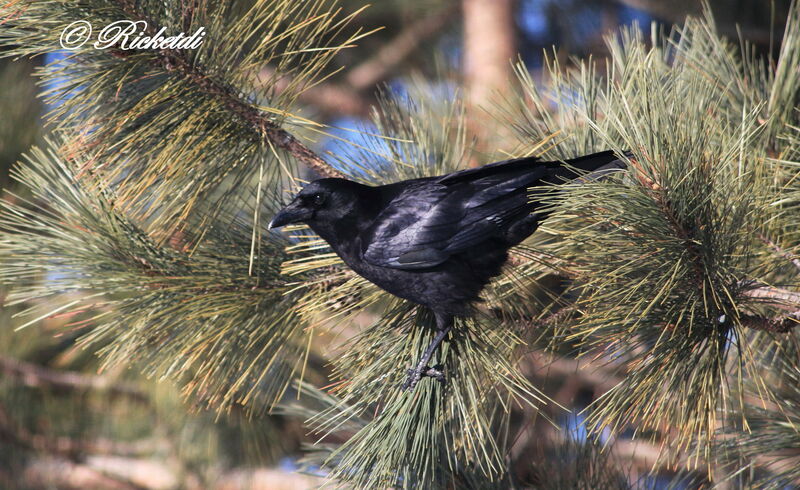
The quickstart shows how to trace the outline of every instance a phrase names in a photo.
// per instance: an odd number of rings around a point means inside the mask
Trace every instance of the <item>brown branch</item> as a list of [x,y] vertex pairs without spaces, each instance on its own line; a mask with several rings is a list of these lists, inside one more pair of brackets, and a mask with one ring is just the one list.
[[768,318],[760,316],[748,315],[741,317],[740,321],[743,326],[751,329],[775,333],[788,333],[794,328],[800,326],[800,311],[798,311],[786,316],[773,318]]
[[[361,93],[387,78],[394,70],[399,65],[417,50],[425,40],[430,38],[446,27],[459,7],[454,3],[435,14],[421,18],[401,31],[397,36],[382,47],[374,56],[351,69],[346,75],[344,84],[332,82],[320,83],[301,92],[298,98],[327,112],[363,117],[368,116],[370,112],[370,105]],[[264,67],[259,78],[272,81],[279,93],[286,89],[292,82],[287,77],[275,79],[275,68]]]
[[[211,488],[223,490],[281,489],[296,488],[319,488],[324,482],[324,478],[264,466],[224,468],[214,474],[209,483],[209,478],[198,479],[190,479],[167,458],[132,458],[97,456],[84,463],[78,463],[60,458],[34,458],[27,465],[21,477],[24,484],[23,488],[44,488],[126,490],[136,489],[159,490],[170,488],[184,488],[188,489]],[[2,488],[18,488],[10,485]]]
[[89,454],[97,455],[136,456],[146,456],[158,451],[163,451],[167,444],[151,439],[128,442],[117,441],[101,438],[90,440],[84,440],[63,436],[55,436],[32,433],[14,421],[9,415],[4,406],[0,405],[0,441],[13,445],[24,450],[40,452],[63,457],[73,461],[79,461]]
[[743,292],[745,296],[756,299],[761,303],[788,311],[789,314],[772,318],[768,318],[760,315],[744,315],[740,317],[741,324],[747,328],[776,333],[787,333],[800,324],[800,292],[795,292],[780,288],[763,285],[751,281],[754,287]]
[[89,391],[105,391],[114,396],[123,396],[144,403],[150,402],[148,395],[137,387],[102,376],[85,375],[77,372],[51,370],[44,367],[4,356],[0,356],[0,371],[6,376],[15,379],[28,387],[49,387],[66,390]]
[[800,292],[795,292],[780,288],[763,285],[757,285],[757,287],[743,291],[742,294],[750,298],[763,300],[760,302],[792,312],[796,311],[800,306]]
[[[154,490],[158,488],[173,488],[162,485],[156,486],[140,485],[126,478],[96,467],[92,464],[85,464],[58,457],[47,457],[45,458],[35,458],[26,465],[22,478],[24,484],[23,488],[54,488],[77,489],[83,488],[113,490]],[[141,474],[145,474],[150,468],[143,468]],[[148,478],[152,479],[149,474]]]
[[442,30],[449,22],[458,9],[458,3],[453,3],[436,14],[421,18],[401,31],[396,37],[382,47],[374,56],[358,65],[348,72],[346,79],[348,84],[356,90],[361,91],[372,87],[389,76],[393,69],[417,50],[422,43]]
[[[207,95],[219,99],[224,107],[239,119],[245,122],[270,144],[287,152],[322,177],[344,177],[344,175],[332,167],[322,158],[277,124],[264,112],[259,110],[238,94],[233,88],[211,78],[198,63],[189,60],[183,51],[174,49],[159,49],[155,58],[159,67],[171,72],[179,73]],[[138,11],[133,0],[119,0],[122,8],[126,15],[135,20],[144,20],[147,24],[147,34],[154,35],[161,27]],[[114,50],[113,55],[124,57],[130,53]]]

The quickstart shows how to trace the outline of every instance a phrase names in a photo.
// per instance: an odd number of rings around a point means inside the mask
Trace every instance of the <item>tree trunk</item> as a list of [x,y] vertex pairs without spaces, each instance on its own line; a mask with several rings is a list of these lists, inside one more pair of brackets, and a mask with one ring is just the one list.
[[511,61],[515,54],[515,39],[514,0],[462,0],[464,21],[464,77],[471,134],[477,139],[479,151],[487,149],[489,135],[493,133],[494,124],[484,110],[497,95],[506,93],[510,87],[511,73]]

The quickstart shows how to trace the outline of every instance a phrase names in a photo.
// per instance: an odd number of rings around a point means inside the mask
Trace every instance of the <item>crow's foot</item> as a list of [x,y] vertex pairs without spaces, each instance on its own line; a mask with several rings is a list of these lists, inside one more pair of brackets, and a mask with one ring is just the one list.
[[437,381],[444,384],[447,381],[443,370],[445,366],[439,365],[434,367],[426,366],[420,366],[415,369],[410,369],[407,371],[408,377],[401,387],[402,391],[413,390],[422,377],[432,377]]

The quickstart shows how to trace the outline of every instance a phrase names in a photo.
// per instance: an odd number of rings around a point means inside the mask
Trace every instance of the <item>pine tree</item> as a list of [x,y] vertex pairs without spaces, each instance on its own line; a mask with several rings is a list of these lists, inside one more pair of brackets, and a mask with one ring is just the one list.
[[[303,420],[317,442],[308,454],[308,467],[323,467],[334,483],[359,487],[628,487],[632,476],[601,447],[636,438],[658,450],[652,473],[678,465],[699,478],[760,487],[800,484],[798,402],[800,298],[800,73],[800,4],[793,3],[778,58],[766,58],[745,41],[732,42],[719,34],[710,11],[672,31],[627,29],[608,39],[608,60],[575,60],[565,67],[553,55],[544,82],[536,83],[523,63],[516,64],[516,88],[485,109],[515,135],[493,148],[471,137],[468,105],[448,85],[409,79],[405,94],[386,90],[377,97],[370,130],[350,151],[322,156],[312,150],[315,138],[332,135],[331,129],[299,112],[299,97],[337,71],[332,60],[372,33],[354,27],[355,16],[326,1],[170,2],[143,0],[19,0],[0,7],[0,43],[8,56],[32,57],[53,50],[64,27],[82,19],[97,27],[123,20],[147,21],[147,33],[207,31],[199,49],[98,49],[86,42],[65,60],[41,68],[53,134],[17,165],[13,176],[25,190],[3,202],[0,217],[0,279],[10,290],[6,305],[20,305],[16,326],[21,332],[55,315],[75,315],[68,334],[101,360],[101,370],[123,373],[126,366],[180,386],[184,399],[225,419],[244,412],[264,424],[243,424],[242,432],[274,430],[272,412]],[[478,317],[459,320],[436,360],[448,366],[448,385],[422,382],[412,393],[399,390],[406,369],[433,334],[430,312],[392,297],[353,273],[308,228],[296,227],[284,235],[267,231],[265,223],[286,197],[311,176],[344,176],[370,185],[449,172],[471,164],[530,154],[559,159],[607,149],[629,153],[627,173],[600,181],[584,181],[546,199],[554,214],[532,238],[515,249],[504,275],[489,286]],[[532,352],[556,365],[573,363],[611,386],[585,409],[587,440],[552,443],[546,456],[512,450],[529,426],[544,436],[566,412],[545,394],[546,374],[528,372]],[[326,353],[318,339],[346,331],[347,341]],[[354,318],[363,311],[379,312],[374,323],[353,333]]]

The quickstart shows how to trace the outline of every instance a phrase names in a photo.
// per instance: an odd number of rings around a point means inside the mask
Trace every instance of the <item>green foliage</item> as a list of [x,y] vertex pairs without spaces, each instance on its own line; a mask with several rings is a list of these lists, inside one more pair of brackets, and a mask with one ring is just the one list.
[[[16,286],[6,304],[24,303],[33,305],[17,314],[27,320],[23,327],[59,312],[89,309],[95,313],[75,327],[86,332],[78,343],[102,345],[107,366],[122,362],[141,362],[149,375],[185,381],[185,392],[215,408],[245,403],[263,410],[279,398],[303,358],[302,328],[290,307],[293,297],[285,294],[290,288],[277,272],[286,242],[273,236],[263,236],[261,254],[250,271],[248,259],[251,241],[249,225],[234,217],[210,227],[213,231],[192,253],[155,243],[137,225],[113,208],[114,196],[108,191],[94,191],[90,181],[78,181],[73,173],[83,162],[65,162],[51,150],[34,150],[27,162],[16,169],[14,177],[30,189],[33,199],[3,204],[5,210],[0,222],[5,238],[0,245],[5,260],[1,272],[4,283]],[[48,278],[42,285],[37,279]]]
[[[781,384],[775,388],[780,394],[773,403],[748,406],[746,412],[746,425],[729,429],[722,435],[719,447],[719,451],[739,456],[730,463],[732,478],[750,477],[750,484],[757,488],[779,488],[792,487],[800,478],[800,468],[798,464],[800,444],[800,418],[800,374],[796,366],[796,357],[784,357],[792,353],[797,353],[796,349],[789,349],[780,353],[773,361],[774,365],[785,370],[780,378]],[[758,458],[768,458],[771,463],[771,471],[767,472],[760,468]]]
[[[565,335],[579,341],[584,352],[601,357],[624,373],[621,383],[598,399],[589,410],[589,422],[596,432],[608,428],[615,434],[631,427],[653,439],[671,438],[676,455],[691,447],[702,461],[712,461],[711,443],[724,410],[742,411],[742,380],[750,378],[762,397],[770,398],[752,347],[762,345],[759,334],[750,329],[753,311],[767,317],[782,315],[783,304],[766,302],[752,291],[768,284],[796,289],[800,278],[786,257],[771,250],[775,242],[790,255],[797,250],[797,215],[783,205],[797,175],[790,162],[797,150],[785,142],[799,119],[795,108],[798,78],[786,73],[800,46],[795,40],[800,32],[800,7],[796,6],[785,36],[786,43],[775,66],[752,56],[746,46],[743,54],[715,33],[711,19],[688,21],[684,28],[666,36],[654,30],[649,45],[634,29],[608,41],[611,56],[601,77],[591,59],[563,72],[557,64],[551,65],[547,87],[538,88],[522,66],[518,68],[525,96],[511,100],[505,111],[522,139],[533,139],[555,134],[559,141],[546,154],[555,158],[607,148],[631,151],[629,174],[622,180],[576,185],[554,199],[560,210],[543,228],[553,238],[541,247],[559,259],[554,267],[573,278],[573,289],[580,315]],[[557,104],[553,115],[547,108],[551,100]]]
[[[356,14],[342,16],[325,0],[298,2],[283,0],[205,3],[185,2],[88,0],[76,2],[50,1],[9,2],[0,11],[5,24],[0,32],[0,46],[12,47],[5,56],[31,56],[56,49],[62,30],[73,21],[90,20],[96,30],[119,20],[146,20],[152,33],[161,25],[171,34],[206,28],[205,42],[195,50],[148,50],[94,49],[93,39],[72,52],[66,62],[56,62],[39,71],[40,78],[54,87],[42,94],[49,102],[58,104],[47,117],[53,127],[73,134],[70,151],[81,151],[90,156],[81,172],[95,173],[104,185],[113,185],[127,212],[137,217],[146,229],[163,240],[201,208],[213,209],[213,203],[231,204],[245,187],[250,193],[295,167],[285,154],[263,140],[264,134],[282,127],[306,127],[317,132],[324,128],[290,111],[300,93],[326,78],[326,67],[337,52],[351,45],[364,34],[357,31],[334,42]],[[262,70],[266,65],[273,69],[267,76]]]

